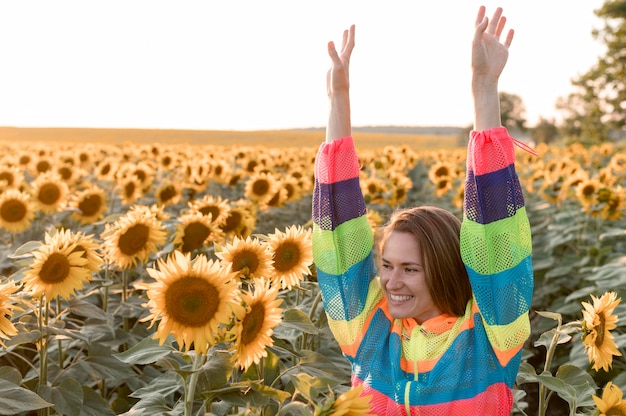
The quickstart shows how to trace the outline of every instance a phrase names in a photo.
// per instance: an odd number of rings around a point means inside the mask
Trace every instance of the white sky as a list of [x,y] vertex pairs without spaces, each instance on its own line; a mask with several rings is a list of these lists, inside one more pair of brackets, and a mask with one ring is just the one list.
[[469,61],[471,40],[476,12],[480,4],[486,4],[489,17],[499,4],[516,32],[508,63],[500,83],[500,90],[522,96],[531,126],[539,116],[556,117],[555,101],[573,90],[569,79],[589,70],[604,47],[591,37],[592,28],[601,28],[602,22],[593,12],[605,2],[601,0],[431,0],[314,0],[310,1],[290,0],[74,0],[0,0],[0,125],[28,127],[90,127],[245,130],[325,126],[327,111],[325,78],[329,63],[326,46],[330,39],[340,45],[342,29],[356,23],[356,45],[351,63],[353,125],[469,125],[472,120]]

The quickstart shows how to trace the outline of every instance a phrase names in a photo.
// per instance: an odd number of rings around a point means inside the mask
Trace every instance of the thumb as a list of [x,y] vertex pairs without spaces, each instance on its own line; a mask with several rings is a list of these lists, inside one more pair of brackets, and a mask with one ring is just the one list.
[[331,42],[328,42],[328,53],[330,57],[334,64],[341,64],[341,60],[336,49],[335,45],[333,41],[329,41]]

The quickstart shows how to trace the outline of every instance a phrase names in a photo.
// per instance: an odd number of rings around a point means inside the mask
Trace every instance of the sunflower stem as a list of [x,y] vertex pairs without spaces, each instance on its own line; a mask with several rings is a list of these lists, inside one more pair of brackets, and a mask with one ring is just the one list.
[[[124,304],[127,302],[128,296],[128,279],[126,270],[122,270],[122,301]],[[128,331],[129,329],[129,322],[128,317],[125,316],[123,319],[123,325],[124,331]]]
[[185,402],[185,407],[184,416],[191,416],[193,413],[193,405],[196,387],[199,375],[199,371],[204,364],[205,359],[206,355],[202,353],[196,353],[193,359],[192,368],[192,372],[188,380],[185,384],[184,398]]
[[[62,346],[62,340],[59,338],[57,341],[59,366],[60,370],[64,368],[64,352]],[[60,296],[57,296],[56,301],[56,318],[58,321],[61,314],[61,300]]]
[[[552,339],[551,343],[547,351],[546,355],[546,359],[544,365],[544,371],[550,371],[551,364],[553,356],[557,347],[560,336],[562,322],[559,316],[557,327]],[[539,391],[538,416],[545,416],[545,411],[546,413],[548,403],[551,396],[549,393],[546,397],[546,387],[543,383],[539,383]]]
[[[45,297],[42,293],[39,304],[38,324],[40,333],[39,348],[39,390],[40,390],[47,385],[48,359],[47,340],[48,335],[46,330],[48,323],[47,302]],[[49,415],[50,413],[48,407],[38,410],[38,414],[41,416]]]

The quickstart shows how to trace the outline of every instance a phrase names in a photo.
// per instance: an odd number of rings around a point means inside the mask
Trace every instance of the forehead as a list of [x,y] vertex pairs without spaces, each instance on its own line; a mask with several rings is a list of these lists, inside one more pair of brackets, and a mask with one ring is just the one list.
[[419,262],[421,258],[418,239],[412,234],[407,232],[392,231],[387,238],[384,245],[382,256],[384,261],[403,262]]

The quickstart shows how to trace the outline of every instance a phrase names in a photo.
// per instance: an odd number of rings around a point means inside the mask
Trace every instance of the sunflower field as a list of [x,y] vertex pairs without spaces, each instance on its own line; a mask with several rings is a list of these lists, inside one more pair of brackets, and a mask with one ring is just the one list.
[[[368,415],[368,404],[350,384],[350,368],[328,329],[311,254],[311,205],[316,147],[287,147],[150,144],[119,145],[62,143],[1,143],[3,160],[0,170],[0,370],[0,415]],[[533,232],[534,296],[531,312],[532,335],[525,348],[515,391],[515,415],[626,415],[626,327],[620,318],[626,315],[626,235],[626,151],[614,143],[586,147],[576,143],[565,147],[536,146],[538,157],[518,149],[517,167]],[[397,206],[438,205],[461,217],[465,174],[465,148],[417,149],[404,144],[360,150],[362,188],[369,208],[368,217],[375,233]]]

